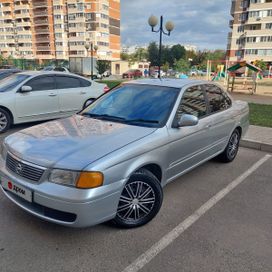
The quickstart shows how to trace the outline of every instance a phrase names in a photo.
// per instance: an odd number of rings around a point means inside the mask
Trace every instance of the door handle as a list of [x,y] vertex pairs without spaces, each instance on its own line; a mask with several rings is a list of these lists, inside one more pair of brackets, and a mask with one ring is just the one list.
[[206,127],[207,129],[212,127],[211,126],[209,123],[207,126],[206,124]]
[[48,95],[51,97],[54,97],[58,95],[56,94],[52,93]]
[[81,90],[80,94],[86,94],[88,92],[82,91]]

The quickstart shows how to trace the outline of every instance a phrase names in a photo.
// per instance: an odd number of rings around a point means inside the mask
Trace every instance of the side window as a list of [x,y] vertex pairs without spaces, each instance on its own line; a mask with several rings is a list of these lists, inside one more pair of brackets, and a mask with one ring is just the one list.
[[24,85],[32,87],[32,91],[37,91],[54,90],[55,88],[55,82],[54,77],[50,76],[41,76],[43,77],[38,77],[30,80]]
[[231,106],[231,100],[218,86],[210,84],[208,85],[204,85],[204,86],[207,96],[211,113],[212,113],[220,111],[227,109]]
[[188,88],[184,93],[180,104],[176,115],[177,118],[180,118],[182,114],[190,114],[200,118],[206,115],[207,113],[207,109],[205,97],[202,90],[200,86],[195,86]]
[[89,81],[82,79],[80,79],[81,85],[81,87],[88,87],[92,85],[93,84]]
[[65,70],[65,69],[61,67],[57,67],[53,70],[56,71],[64,72]]
[[81,87],[80,81],[79,79],[74,77],[60,76],[56,76],[56,88],[59,89],[64,89],[77,88]]

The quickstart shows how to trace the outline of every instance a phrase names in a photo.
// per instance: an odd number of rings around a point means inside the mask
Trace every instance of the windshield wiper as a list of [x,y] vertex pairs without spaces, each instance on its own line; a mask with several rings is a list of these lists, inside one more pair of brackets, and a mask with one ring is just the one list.
[[106,114],[94,114],[86,112],[81,114],[86,116],[87,116],[103,120],[117,121],[121,121],[122,122],[126,121],[126,119],[122,117],[114,116]]
[[127,124],[128,123],[150,123],[157,124],[160,122],[157,120],[153,120],[139,119],[134,119],[130,120],[125,120]]

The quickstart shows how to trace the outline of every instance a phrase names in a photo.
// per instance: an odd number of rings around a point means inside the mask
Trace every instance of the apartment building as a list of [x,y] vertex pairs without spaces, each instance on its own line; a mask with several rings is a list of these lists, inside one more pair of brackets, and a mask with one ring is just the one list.
[[61,60],[69,59],[69,57],[84,57],[90,54],[85,47],[85,43],[92,43],[98,47],[98,50],[94,53],[98,58],[106,60],[116,60],[120,58],[120,0],[0,0],[0,51],[3,55],[18,58],[48,60],[52,59]]
[[232,0],[231,13],[233,19],[229,21],[229,25],[232,30],[228,36],[228,43],[227,54],[230,61],[236,61],[245,60],[250,62],[263,59],[265,62],[272,63],[272,0]]

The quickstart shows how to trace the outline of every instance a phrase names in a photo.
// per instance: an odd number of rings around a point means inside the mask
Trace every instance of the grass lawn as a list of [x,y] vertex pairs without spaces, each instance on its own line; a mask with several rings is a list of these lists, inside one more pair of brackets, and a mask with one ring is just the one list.
[[268,127],[272,127],[272,105],[267,105],[259,104],[249,103],[250,113],[250,124],[253,125]]

